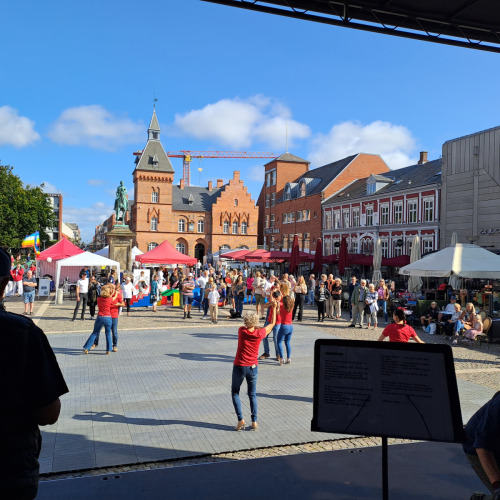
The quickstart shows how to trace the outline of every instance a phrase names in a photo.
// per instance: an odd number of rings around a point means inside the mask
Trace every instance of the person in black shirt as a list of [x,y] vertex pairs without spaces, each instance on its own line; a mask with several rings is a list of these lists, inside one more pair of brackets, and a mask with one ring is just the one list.
[[[28,500],[36,498],[38,487],[39,464],[38,459],[42,444],[39,426],[54,424],[58,419],[60,411],[60,396],[69,392],[53,352],[43,331],[34,324],[31,319],[0,309],[0,334],[2,345],[0,352],[0,392],[2,399],[0,417],[0,496],[5,499]],[[5,251],[0,248],[0,299],[3,298],[9,276],[11,259]]]
[[422,328],[425,329],[431,322],[435,322],[438,320],[438,316],[440,312],[439,308],[436,302],[432,302],[430,307],[427,311],[425,315],[421,316],[420,320],[421,322]]

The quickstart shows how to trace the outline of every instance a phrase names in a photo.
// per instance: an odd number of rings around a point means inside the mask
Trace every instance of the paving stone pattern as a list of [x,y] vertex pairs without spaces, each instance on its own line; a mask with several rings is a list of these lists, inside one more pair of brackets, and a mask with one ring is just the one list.
[[[230,394],[232,364],[236,350],[238,320],[224,320],[224,309],[218,325],[213,325],[194,310],[192,320],[183,320],[179,309],[162,310],[156,313],[146,309],[133,309],[130,317],[120,316],[119,351],[108,356],[104,353],[105,339],[102,333],[99,347],[87,355],[83,354],[82,347],[92,329],[93,321],[70,321],[74,304],[67,301],[62,305],[49,304],[47,298],[36,302],[34,319],[48,335],[71,392],[62,398],[61,417],[56,425],[46,427],[43,432],[44,441],[40,461],[42,474],[53,476],[68,471],[92,470],[77,475],[112,470],[128,470],[232,459],[251,458],[376,445],[379,440],[311,432],[313,371],[313,345],[317,338],[377,339],[382,330],[347,328],[348,320],[316,322],[316,311],[306,307],[305,321],[295,324],[292,340],[292,365],[281,366],[271,359],[260,362],[258,383],[259,431],[234,432],[236,420]],[[454,350],[464,422],[496,391],[500,378],[499,361],[500,349],[496,344],[474,348],[458,345]],[[23,306],[19,298],[8,298],[6,306],[12,312],[22,312]],[[250,422],[250,412],[244,383],[241,394],[245,419]],[[422,340],[439,343],[446,342],[442,337],[418,332]]]

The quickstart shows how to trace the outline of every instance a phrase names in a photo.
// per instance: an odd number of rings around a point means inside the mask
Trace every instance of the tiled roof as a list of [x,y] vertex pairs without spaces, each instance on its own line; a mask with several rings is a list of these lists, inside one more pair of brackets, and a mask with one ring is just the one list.
[[154,110],[153,114],[149,127],[150,130],[158,130],[159,132],[160,128],[159,123],[156,115],[156,111]]
[[[224,188],[213,188],[210,192],[208,188],[193,186],[187,186],[182,189],[177,185],[172,185],[172,209],[175,210],[191,211],[196,212],[210,212],[213,204],[220,195]],[[192,203],[188,203],[191,197]]]
[[[355,159],[357,155],[353,155],[337,161],[309,171],[305,173],[299,178],[294,180],[294,184],[299,185],[301,180],[304,179],[306,183],[306,195],[308,196],[322,192],[330,183],[334,179]],[[279,203],[284,201],[283,196],[276,202]],[[292,192],[292,199],[297,197],[298,192],[294,197],[294,192]]]
[[170,161],[166,154],[160,141],[158,140],[148,140],[146,146],[137,162],[136,170],[141,170],[156,171],[174,173],[174,170]]
[[267,163],[266,165],[275,161],[291,162],[296,163],[307,163],[307,164],[311,163],[306,160],[294,155],[287,152],[283,154]]
[[434,184],[440,180],[441,176],[441,159],[437,159],[423,164],[418,164],[385,173],[383,176],[393,181],[372,194],[367,194],[366,185],[367,178],[359,179],[350,184],[346,187],[323,201],[323,204],[328,204],[347,199],[350,201],[358,199],[378,197],[404,190]]

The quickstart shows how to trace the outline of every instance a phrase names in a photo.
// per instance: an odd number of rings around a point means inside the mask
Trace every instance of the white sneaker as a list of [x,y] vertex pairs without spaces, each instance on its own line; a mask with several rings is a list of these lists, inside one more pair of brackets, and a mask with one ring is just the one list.
[[209,318],[207,316],[203,316],[202,319],[204,320]]
[[452,341],[453,346],[454,345],[458,344],[458,342],[456,338]]

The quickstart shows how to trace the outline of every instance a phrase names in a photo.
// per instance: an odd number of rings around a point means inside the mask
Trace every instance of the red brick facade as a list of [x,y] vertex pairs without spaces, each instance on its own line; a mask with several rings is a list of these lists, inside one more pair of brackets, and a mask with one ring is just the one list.
[[[267,248],[289,250],[295,234],[299,236],[301,250],[314,252],[317,239],[322,236],[322,201],[355,180],[368,176],[373,173],[383,173],[390,170],[379,155],[360,154],[333,164],[309,171],[309,162],[287,153],[265,165],[265,181],[258,200],[259,212],[259,242]],[[284,196],[286,187],[293,186],[291,197]]]

